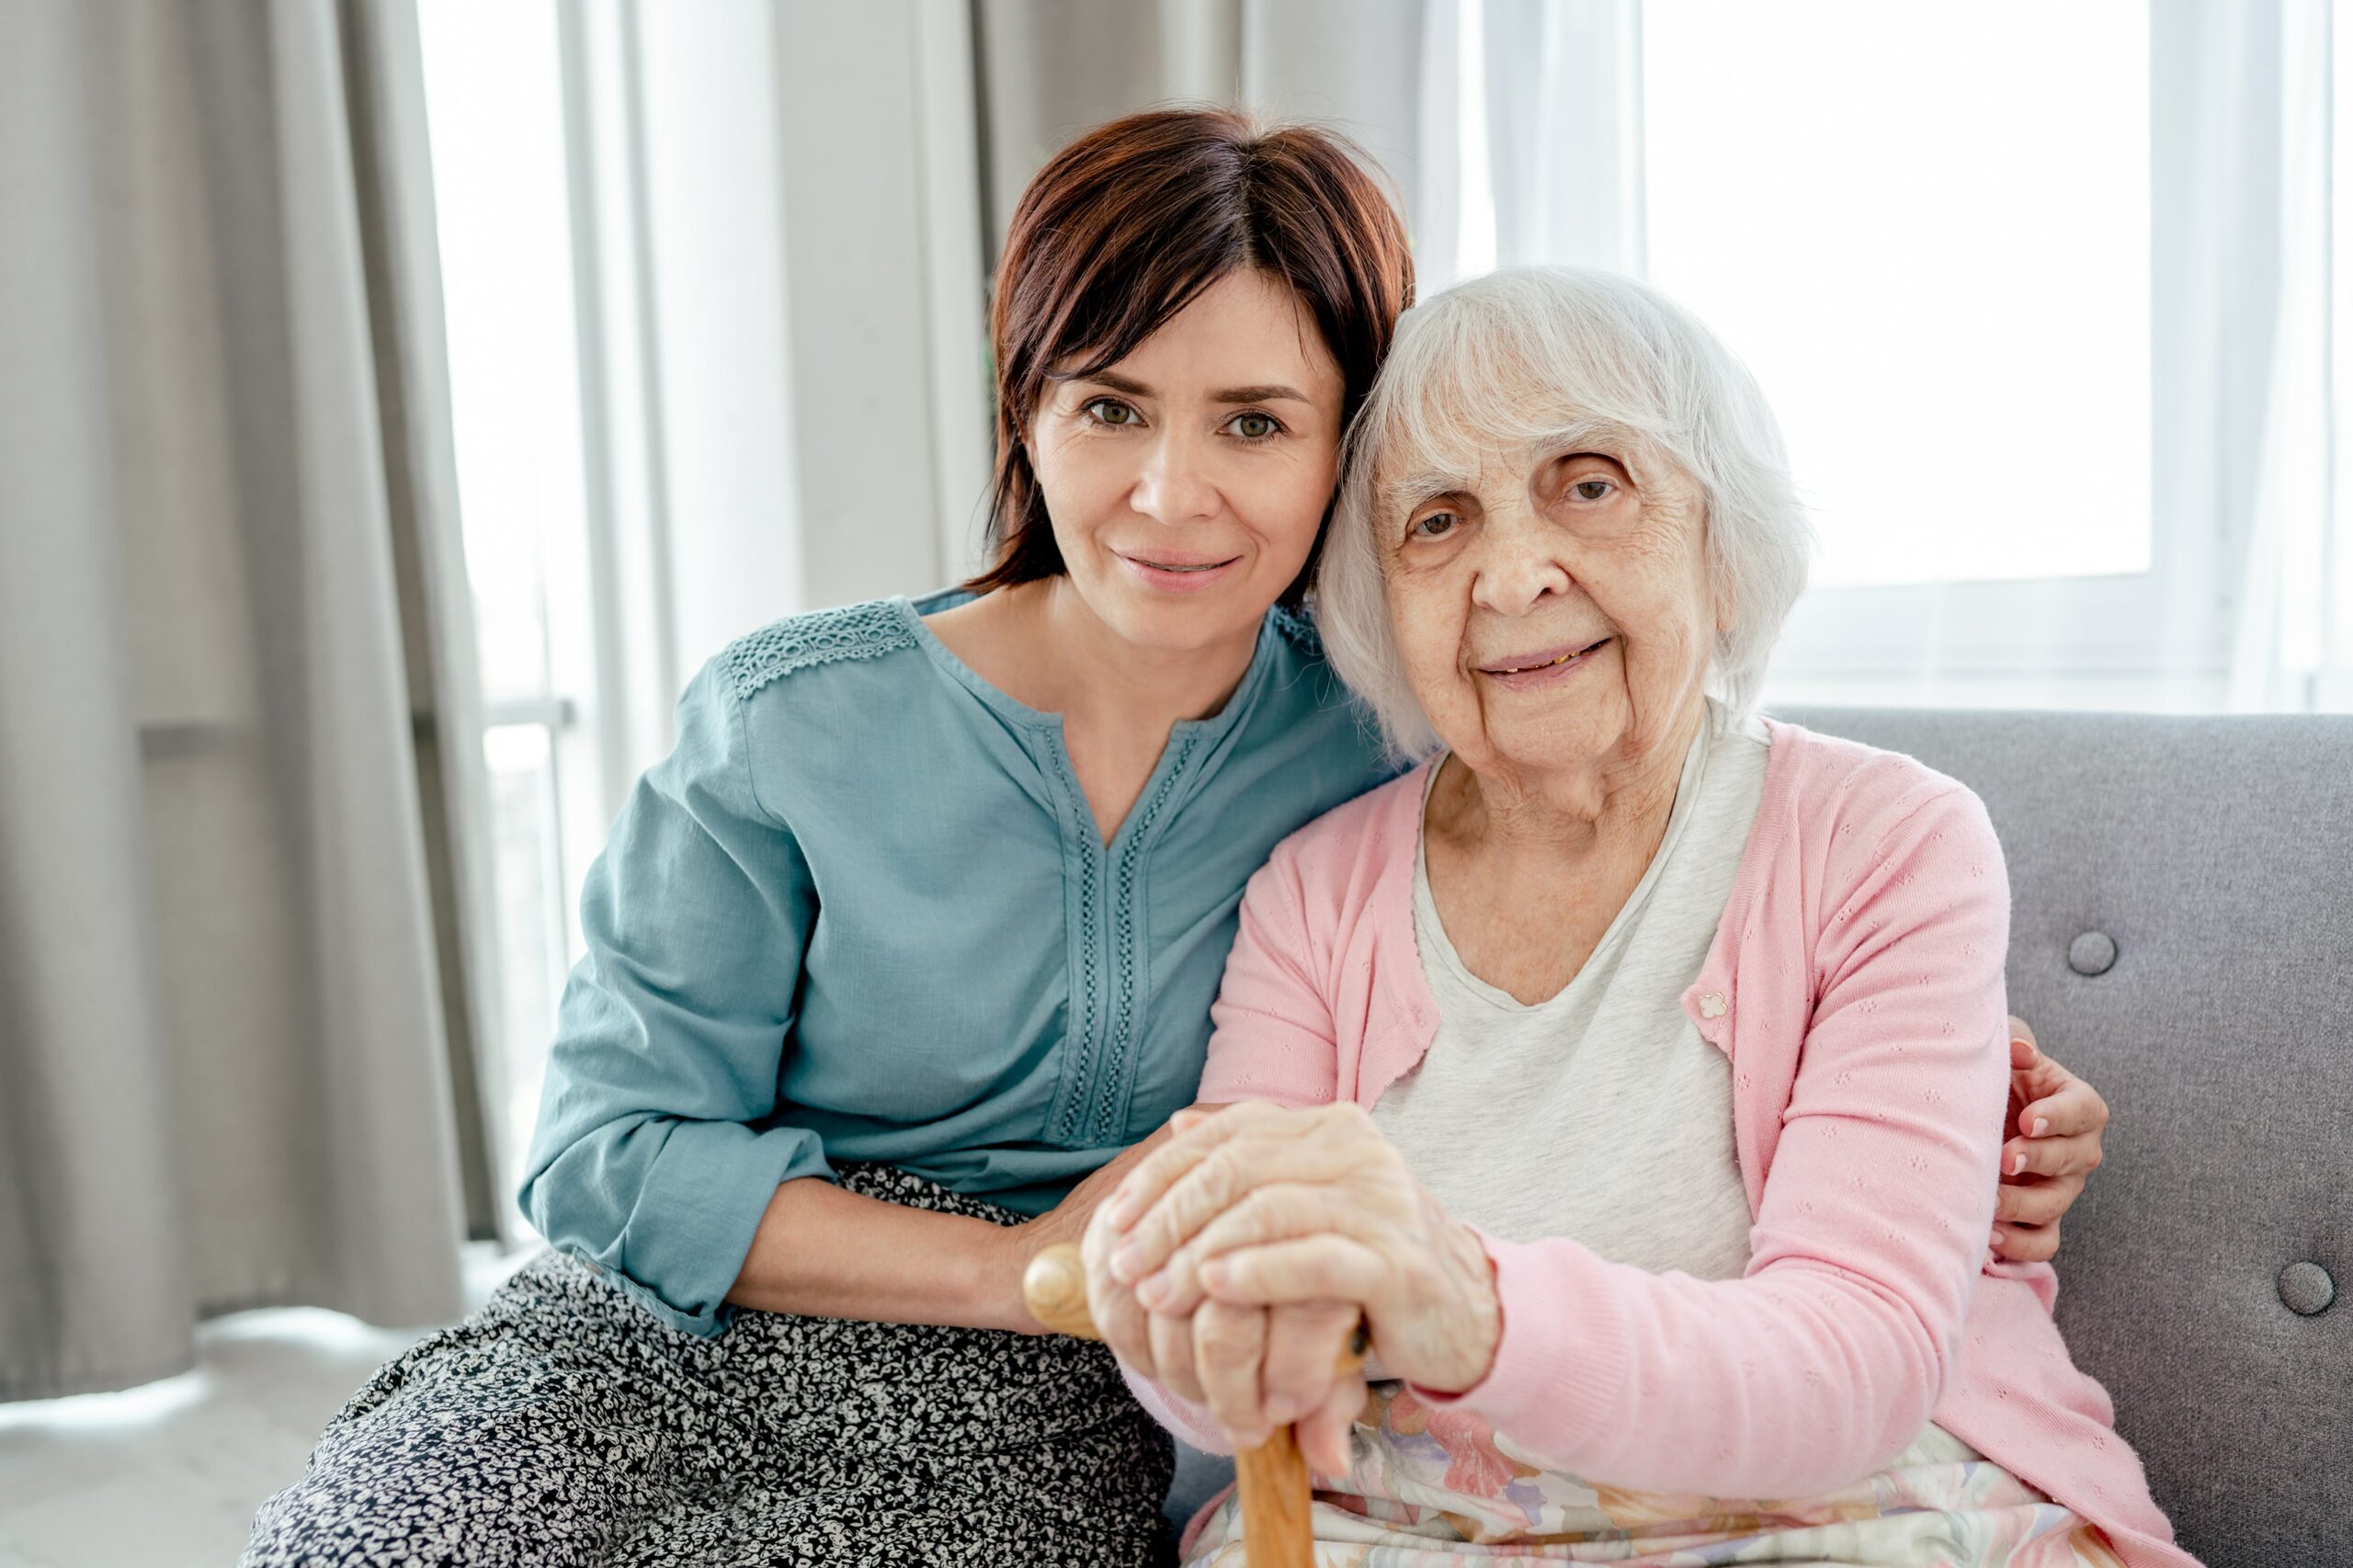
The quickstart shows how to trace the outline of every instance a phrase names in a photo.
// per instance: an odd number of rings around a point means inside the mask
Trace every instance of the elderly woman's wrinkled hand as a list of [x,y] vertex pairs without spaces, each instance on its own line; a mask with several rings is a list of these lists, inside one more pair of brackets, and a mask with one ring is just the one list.
[[1425,1190],[1362,1108],[1349,1104],[1301,1110],[1248,1103],[1187,1123],[1166,1145],[1132,1170],[1097,1213],[1087,1236],[1090,1289],[1100,1327],[1129,1363],[1184,1395],[1188,1351],[1205,1394],[1231,1369],[1214,1363],[1251,1360],[1252,1332],[1232,1318],[1238,1312],[1293,1309],[1336,1303],[1362,1312],[1384,1372],[1437,1392],[1462,1392],[1485,1378],[1501,1333],[1493,1267],[1477,1237]]
[[[1326,1474],[1343,1474],[1349,1461],[1349,1431],[1367,1394],[1361,1375],[1339,1372],[1343,1347],[1351,1346],[1361,1313],[1353,1302],[1311,1302],[1267,1308],[1203,1301],[1183,1313],[1151,1313],[1139,1303],[1132,1289],[1111,1275],[1108,1257],[1123,1242],[1123,1233],[1101,1221],[1098,1211],[1083,1242],[1093,1319],[1102,1338],[1131,1366],[1179,1397],[1206,1406],[1238,1448],[1256,1446],[1284,1423],[1297,1422],[1299,1443],[1311,1462]],[[1209,1114],[1199,1108],[1177,1113],[1169,1131],[1182,1133]]]

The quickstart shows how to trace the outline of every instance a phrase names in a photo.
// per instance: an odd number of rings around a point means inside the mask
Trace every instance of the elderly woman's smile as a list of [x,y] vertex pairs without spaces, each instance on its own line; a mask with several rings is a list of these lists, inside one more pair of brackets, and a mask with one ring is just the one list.
[[1556,648],[1529,654],[1507,655],[1477,663],[1473,667],[1507,690],[1533,689],[1586,664],[1588,655],[1599,651],[1608,639],[1604,638],[1585,644],[1572,641]]

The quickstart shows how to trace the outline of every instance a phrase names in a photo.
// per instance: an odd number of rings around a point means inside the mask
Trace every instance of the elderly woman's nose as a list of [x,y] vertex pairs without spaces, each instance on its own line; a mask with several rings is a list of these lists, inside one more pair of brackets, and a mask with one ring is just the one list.
[[1523,522],[1491,528],[1484,537],[1474,565],[1473,601],[1482,608],[1505,616],[1525,615],[1549,594],[1566,592],[1574,582],[1545,528]]
[[1138,513],[1164,523],[1182,523],[1214,516],[1222,507],[1222,496],[1209,468],[1209,453],[1179,434],[1170,433],[1153,441],[1145,453],[1129,500]]

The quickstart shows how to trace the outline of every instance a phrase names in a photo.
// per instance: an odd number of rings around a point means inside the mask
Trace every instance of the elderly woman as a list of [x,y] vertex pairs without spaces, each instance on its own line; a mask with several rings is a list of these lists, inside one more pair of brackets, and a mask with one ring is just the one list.
[[[1806,537],[1775,423],[1752,379],[1697,320],[1635,282],[1606,274],[1540,270],[1481,278],[1410,312],[1358,426],[1317,597],[1329,656],[1416,768],[1292,835],[1247,886],[1199,1098],[1174,1139],[1130,1172],[1087,1230],[1090,1301],[1149,1407],[1194,1442],[1252,1441],[1294,1415],[1317,1471],[1323,1562],[2185,1563],[2096,1382],[2073,1368],[2051,1315],[2052,1273],[1989,1256],[2005,1106],[2006,888],[2000,846],[1972,793],[1911,760],[1753,717],[1759,675],[1805,574]],[[1238,1561],[1231,1504],[1191,1532],[1192,1562]],[[1361,1376],[1335,1373],[1338,1345],[1361,1313],[1375,1359]]]

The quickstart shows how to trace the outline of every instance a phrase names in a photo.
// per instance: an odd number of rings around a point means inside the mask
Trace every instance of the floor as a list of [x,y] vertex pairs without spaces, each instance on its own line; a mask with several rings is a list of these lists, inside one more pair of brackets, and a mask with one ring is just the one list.
[[[124,1392],[0,1406],[0,1568],[227,1568],[242,1551],[254,1509],[265,1497],[294,1480],[323,1426],[374,1369],[420,1335],[370,1328],[347,1316],[313,1308],[246,1312],[214,1320],[198,1331],[199,1365],[183,1375]],[[477,1302],[529,1255],[502,1258],[485,1249],[468,1259],[468,1293]]]

